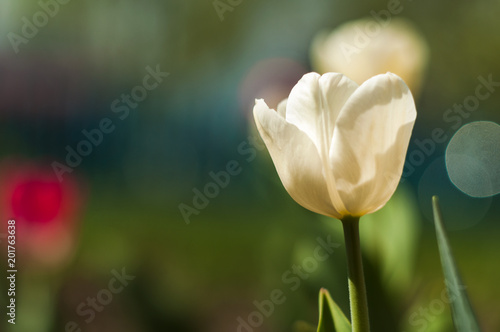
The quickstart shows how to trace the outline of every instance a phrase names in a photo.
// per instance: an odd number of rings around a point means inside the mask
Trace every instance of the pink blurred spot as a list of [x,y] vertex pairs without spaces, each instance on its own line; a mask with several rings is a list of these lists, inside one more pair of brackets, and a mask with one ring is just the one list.
[[255,99],[264,99],[269,107],[275,109],[279,103],[288,96],[292,88],[307,71],[305,67],[300,63],[292,59],[286,58],[269,58],[261,61],[252,66],[245,77],[240,84],[240,91],[239,96],[240,100],[240,104],[245,114],[251,118],[252,110],[255,103]]

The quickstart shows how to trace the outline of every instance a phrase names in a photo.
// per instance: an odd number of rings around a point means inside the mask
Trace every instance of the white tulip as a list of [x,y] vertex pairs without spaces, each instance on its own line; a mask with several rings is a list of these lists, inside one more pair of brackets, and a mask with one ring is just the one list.
[[333,72],[341,72],[359,84],[376,75],[388,72],[392,72],[398,75],[407,83],[414,95],[418,95],[428,61],[429,51],[426,40],[414,25],[406,19],[400,18],[394,18],[385,24],[380,24],[374,19],[361,19],[344,23],[331,32],[321,32],[314,39],[311,46],[311,57],[314,70],[320,73]]
[[257,127],[269,151],[280,178],[286,190],[297,203],[314,212],[340,219],[351,216],[358,217],[379,210],[389,200],[399,183],[411,134],[416,117],[415,104],[410,90],[401,78],[391,73],[374,76],[359,86],[353,81],[342,74],[328,73],[321,76],[316,73],[305,74],[291,91],[289,97],[278,105],[277,111],[270,109],[262,99],[255,101],[254,114]]

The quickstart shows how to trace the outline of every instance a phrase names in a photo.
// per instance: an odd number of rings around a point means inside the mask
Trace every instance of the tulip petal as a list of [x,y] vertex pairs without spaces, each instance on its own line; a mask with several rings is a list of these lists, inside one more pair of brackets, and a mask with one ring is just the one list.
[[294,200],[305,208],[317,213],[337,218],[341,217],[337,211],[333,208],[327,188],[323,170],[323,164],[313,143],[308,136],[294,125],[287,122],[281,114],[269,108],[263,100],[257,100],[254,109],[254,115],[258,130],[267,147],[282,183],[287,191]]
[[374,212],[382,207],[393,194],[399,182],[401,176],[408,145],[416,115],[415,105],[410,91],[404,82],[396,74],[388,73],[373,77],[362,84],[348,100],[338,117],[330,151],[330,159],[336,183],[336,187],[341,199],[349,213],[355,216],[359,216]]
[[277,110],[278,114],[284,118],[286,118],[286,108],[288,99],[285,99],[279,103],[277,107]]
[[302,77],[292,90],[288,99],[286,117],[287,122],[292,123],[308,135],[317,148],[321,158],[327,160],[336,120],[342,108],[346,102],[358,87],[356,83],[345,76],[337,73],[328,73],[321,76],[316,73],[308,73]]

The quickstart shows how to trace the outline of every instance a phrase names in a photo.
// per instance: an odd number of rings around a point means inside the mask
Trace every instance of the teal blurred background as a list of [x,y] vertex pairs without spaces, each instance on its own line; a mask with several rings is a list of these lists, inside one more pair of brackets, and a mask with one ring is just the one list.
[[[339,221],[309,213],[288,197],[256,132],[251,113],[254,99],[264,97],[272,107],[287,94],[304,73],[312,71],[310,49],[313,38],[319,32],[388,8],[387,1],[234,1],[61,1],[27,2],[0,0],[0,148],[2,272],[6,270],[6,220],[15,217],[19,224],[16,326],[9,325],[3,313],[0,331],[72,331],[74,325],[85,331],[292,331],[297,320],[316,325],[318,289],[325,286],[347,314],[348,310],[346,264]],[[498,2],[485,1],[402,1],[399,16],[409,19],[427,42],[430,55],[417,101],[418,116],[408,153],[423,149],[415,142],[428,140],[437,127],[446,132],[447,141],[437,144],[413,170],[407,169],[399,188],[387,206],[361,223],[373,331],[453,331],[448,306],[441,298],[444,286],[430,213],[432,194],[440,194],[451,242],[466,285],[484,331],[500,331],[500,298],[498,256],[500,202],[498,196],[474,199],[457,189],[447,176],[444,155],[449,140],[461,126],[474,121],[500,122],[500,92],[494,92],[466,117],[446,122],[445,112],[475,92],[480,76],[500,82]],[[186,218],[182,207],[193,206],[193,197],[235,159],[240,171]],[[312,256],[320,237],[341,244],[306,276],[291,281],[283,276]],[[255,327],[242,324],[275,289],[281,290],[286,299]],[[123,268],[132,279],[119,292],[108,292],[110,283]],[[67,153],[79,147],[91,151],[72,167],[68,165]],[[89,296],[107,302],[92,314],[81,314]],[[93,136],[98,145],[82,146],[86,134],[104,126],[110,130]],[[126,102],[123,95],[141,95],[142,102]],[[5,281],[0,296],[2,308],[8,303]],[[40,15],[44,6],[52,15]],[[55,166],[63,181],[57,181]],[[40,26],[29,27],[35,20]]]

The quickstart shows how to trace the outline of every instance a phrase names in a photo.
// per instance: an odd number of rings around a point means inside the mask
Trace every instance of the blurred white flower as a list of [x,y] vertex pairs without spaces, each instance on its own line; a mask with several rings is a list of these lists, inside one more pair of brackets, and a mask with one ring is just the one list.
[[278,105],[277,111],[270,109],[262,99],[255,101],[254,114],[257,127],[269,151],[283,185],[294,200],[304,207],[314,212],[340,219],[346,216],[358,217],[378,210],[389,200],[399,183],[412,129],[417,116],[413,97],[406,84],[396,74],[388,73],[371,78],[360,86],[342,74],[330,73],[321,76],[316,73],[307,73],[290,92],[289,98]]
[[428,60],[429,50],[425,40],[410,21],[400,18],[394,18],[388,21],[380,22],[374,19],[363,19],[347,22],[331,32],[320,32],[313,41],[311,48],[311,57],[313,69],[320,73],[333,72],[341,72],[359,84],[376,75],[384,73],[389,71],[398,75],[406,82],[414,95],[418,95]]

